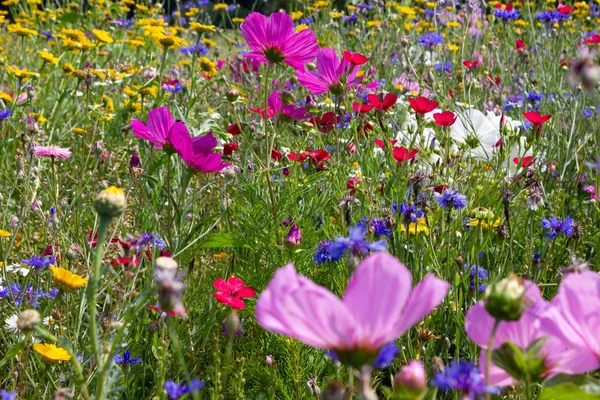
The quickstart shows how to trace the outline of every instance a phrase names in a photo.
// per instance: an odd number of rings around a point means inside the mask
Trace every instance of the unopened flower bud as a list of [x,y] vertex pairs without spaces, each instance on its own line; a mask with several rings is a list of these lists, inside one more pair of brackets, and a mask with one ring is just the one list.
[[284,242],[286,246],[291,248],[295,248],[300,246],[302,242],[302,233],[299,227],[295,224],[293,224],[290,229],[284,240]]
[[403,366],[395,376],[394,381],[394,386],[396,391],[407,391],[416,394],[422,393],[427,388],[427,383],[425,370],[422,363],[416,360],[411,360],[407,365]]
[[314,113],[318,111],[318,105],[312,96],[308,95],[306,98],[306,110],[310,113]]
[[158,268],[164,270],[172,271],[176,271],[178,267],[178,266],[177,262],[173,259],[169,257],[168,257],[160,256],[162,257],[158,257],[155,261],[155,268]]
[[133,153],[130,158],[130,164],[129,162],[130,168],[141,168],[142,165],[139,157],[137,153]]
[[293,93],[288,90],[286,90],[282,92],[282,100],[284,104],[293,104],[295,101],[293,94]]
[[112,218],[120,216],[125,210],[127,205],[125,195],[123,190],[114,186],[111,186],[99,193],[94,201],[94,207],[100,215]]
[[238,331],[240,324],[240,319],[238,313],[234,310],[232,310],[229,314],[225,322],[225,326],[227,330],[230,334],[231,335],[236,334],[234,333]]
[[233,102],[239,99],[240,94],[238,90],[234,88],[230,88],[226,93],[226,97],[228,101]]
[[504,279],[486,289],[486,303],[485,307],[487,312],[493,317],[498,320],[507,321],[515,321],[519,319],[525,307],[524,299],[525,289],[523,280],[514,275]]
[[307,70],[312,71],[316,70],[316,64],[311,62],[312,63],[309,63],[305,64],[306,71]]
[[41,321],[41,317],[38,311],[31,309],[22,311],[17,320],[17,325],[18,329],[25,333],[33,331],[39,325]]

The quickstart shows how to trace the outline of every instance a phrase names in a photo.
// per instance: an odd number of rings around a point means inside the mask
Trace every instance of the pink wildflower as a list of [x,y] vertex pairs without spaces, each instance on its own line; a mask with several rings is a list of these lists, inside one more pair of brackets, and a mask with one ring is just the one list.
[[160,107],[150,110],[148,113],[147,125],[136,119],[131,121],[131,127],[135,136],[149,141],[154,144],[154,149],[162,149],[166,151],[170,150],[172,146],[172,141],[174,136],[189,136],[189,133],[184,123],[175,121],[167,107]]
[[185,135],[177,135],[172,137],[172,144],[174,148],[181,157],[184,162],[192,169],[204,173],[209,173],[218,172],[232,164],[230,162],[223,163],[221,154],[211,151],[217,144],[217,140],[213,137],[212,132],[206,135],[198,137],[191,137],[189,134]]
[[315,347],[334,351],[341,361],[353,365],[372,362],[382,347],[393,341],[423,318],[443,301],[450,284],[429,274],[412,289],[412,273],[392,255],[382,252],[378,252],[367,257],[357,268],[349,282],[342,300],[325,288],[298,274],[291,263],[277,270],[272,280],[260,296],[256,305],[256,318],[260,325],[267,330],[294,338]]
[[62,148],[54,145],[50,146],[42,146],[38,145],[33,148],[34,155],[37,157],[53,157],[63,159],[70,158],[72,154],[69,148]]
[[312,61],[318,48],[315,35],[309,28],[294,34],[294,26],[291,16],[282,11],[272,14],[268,17],[256,12],[250,14],[241,25],[241,33],[252,51],[246,55],[263,63],[272,64],[285,63],[298,70],[304,71],[304,65]]
[[323,48],[318,51],[316,59],[316,71],[297,71],[298,81],[313,94],[320,94],[329,91],[336,95],[340,94],[344,89],[343,85],[350,87],[355,86],[359,81],[355,79],[360,67],[349,62],[344,57],[340,63],[334,49],[330,48]]

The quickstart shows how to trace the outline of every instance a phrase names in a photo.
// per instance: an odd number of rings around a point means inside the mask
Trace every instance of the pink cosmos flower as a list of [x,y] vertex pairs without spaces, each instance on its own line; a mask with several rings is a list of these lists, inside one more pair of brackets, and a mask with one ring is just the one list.
[[[535,341],[549,335],[541,328],[541,321],[538,315],[540,310],[545,308],[544,301],[538,288],[533,282],[525,281],[526,292],[525,297],[530,304],[521,316],[519,320],[510,322],[504,321],[499,324],[494,340],[492,349],[496,349],[506,342],[510,341],[522,350],[526,349]],[[543,345],[540,355],[544,361],[545,369],[543,376],[547,379],[561,373],[570,374],[580,374],[594,369],[597,367],[590,368],[588,361],[577,352],[569,349],[567,345],[556,338],[552,337]],[[482,348],[480,356],[480,368],[484,372],[486,363],[486,351],[494,323],[494,319],[485,309],[485,301],[479,301],[467,313],[465,325],[466,332],[473,341]],[[510,386],[518,383],[513,377],[492,362],[490,366],[490,383],[495,386]]]
[[372,362],[381,347],[393,341],[424,317],[442,302],[450,285],[430,274],[412,289],[412,273],[392,255],[382,252],[370,255],[359,265],[350,280],[343,298],[339,298],[325,288],[298,274],[291,263],[277,270],[272,280],[257,301],[255,314],[260,325],[267,330],[294,338],[315,347],[334,351],[341,361],[354,365]]
[[267,102],[268,102],[266,115],[264,107],[250,108],[250,111],[260,114],[262,119],[268,118],[272,118],[277,115],[282,119],[287,120],[293,120],[295,121],[310,118],[310,115],[306,113],[306,108],[302,107],[296,107],[290,104],[284,104],[282,100],[282,94],[274,91],[268,98]]
[[539,313],[541,330],[550,335],[562,341],[577,352],[578,360],[578,366],[581,373],[600,368],[600,274],[585,270],[579,273],[568,274],[561,283],[557,294],[550,303],[546,303],[546,307]]
[[150,110],[148,113],[147,125],[136,119],[131,120],[131,127],[135,136],[149,141],[154,144],[155,149],[171,150],[173,136],[189,136],[189,133],[184,123],[175,121],[167,107],[160,107]]
[[212,151],[217,144],[217,141],[210,131],[207,135],[196,137],[192,137],[188,134],[176,135],[172,137],[172,145],[185,163],[192,169],[204,173],[211,173],[220,171],[229,166],[231,162],[223,163],[221,154]]
[[247,56],[267,64],[285,63],[298,70],[304,71],[304,65],[312,61],[318,48],[315,35],[309,28],[294,34],[294,26],[291,16],[282,11],[272,14],[268,17],[256,12],[250,14],[241,25],[241,33],[252,51]]
[[316,71],[297,71],[297,77],[299,82],[314,95],[330,91],[334,94],[340,94],[343,89],[342,83],[348,87],[352,87],[360,82],[355,78],[361,66],[350,63],[344,57],[340,63],[334,49],[330,48],[323,48],[318,51],[316,59]]
[[69,148],[62,148],[54,145],[50,146],[43,146],[37,145],[33,147],[33,152],[36,157],[53,157],[63,159],[70,158],[72,154]]

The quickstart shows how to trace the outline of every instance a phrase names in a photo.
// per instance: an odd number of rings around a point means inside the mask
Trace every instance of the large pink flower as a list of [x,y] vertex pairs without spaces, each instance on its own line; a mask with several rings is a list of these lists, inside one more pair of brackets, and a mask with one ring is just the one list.
[[329,91],[336,95],[341,93],[343,89],[342,83],[348,87],[352,87],[360,82],[355,78],[361,66],[349,62],[344,58],[340,61],[337,56],[335,50],[331,48],[323,48],[318,50],[316,61],[316,71],[297,71],[298,81],[313,94],[320,94]]
[[578,273],[573,273],[566,276],[561,283],[557,294],[553,300],[539,313],[541,329],[546,333],[562,341],[570,347],[576,350],[581,364],[581,369],[588,371],[600,368],[600,274],[590,271],[585,271]]
[[[526,349],[535,341],[549,335],[541,329],[541,322],[538,315],[540,310],[547,307],[546,303],[541,296],[540,290],[533,282],[525,281],[526,291],[526,301],[530,304],[519,320],[510,322],[504,321],[500,323],[495,335],[492,348],[496,349],[510,341],[522,350]],[[571,374],[584,373],[595,369],[596,367],[590,368],[589,360],[585,357],[580,356],[576,351],[569,349],[567,345],[556,338],[552,337],[543,345],[540,356],[544,359],[545,370],[544,377],[549,378],[560,373]],[[486,351],[495,320],[485,309],[485,301],[478,301],[467,313],[465,325],[466,332],[473,341],[482,348],[480,356],[480,368],[484,372],[486,361]],[[490,383],[495,386],[510,386],[518,383],[514,378],[492,362],[490,368]]]
[[416,286],[412,289],[412,276],[410,271],[394,257],[387,253],[379,252],[369,256],[358,266],[349,283],[343,298],[339,298],[325,288],[298,274],[291,263],[277,270],[269,285],[261,294],[256,305],[256,318],[260,325],[267,330],[295,338],[309,345],[319,348],[333,350],[342,361],[350,359],[369,363],[382,346],[393,341],[424,317],[444,299],[449,287],[448,283],[429,274]]
[[172,137],[177,136],[190,136],[187,127],[181,122],[175,121],[167,107],[161,107],[150,110],[148,113],[147,125],[136,119],[131,120],[131,127],[135,136],[149,141],[154,144],[154,149],[162,149],[169,150],[172,144]]
[[282,100],[282,94],[278,92],[273,92],[268,98],[267,113],[266,115],[264,107],[250,108],[250,111],[257,113],[260,115],[262,119],[268,118],[272,118],[277,115],[284,120],[293,120],[295,121],[310,118],[310,115],[306,113],[306,108],[302,107],[296,107],[290,104],[284,104]]
[[43,146],[37,145],[33,147],[33,152],[36,157],[51,157],[64,159],[66,158],[70,158],[72,154],[69,148],[62,148],[54,145],[50,146]]
[[295,34],[291,16],[282,11],[273,14],[268,18],[260,13],[254,12],[249,15],[241,25],[241,33],[252,51],[246,55],[263,63],[274,64],[283,62],[298,70],[304,70],[304,65],[312,61],[318,48],[315,35],[309,28]]
[[223,163],[221,154],[212,151],[217,144],[216,138],[210,133],[206,135],[198,137],[191,137],[189,134],[185,135],[177,135],[172,137],[172,145],[185,163],[191,168],[197,171],[205,173],[211,173],[221,171],[232,163]]

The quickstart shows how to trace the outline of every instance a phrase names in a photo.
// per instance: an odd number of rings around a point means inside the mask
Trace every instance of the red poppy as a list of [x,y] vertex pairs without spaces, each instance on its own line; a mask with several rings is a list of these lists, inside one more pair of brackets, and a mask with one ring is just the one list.
[[288,154],[287,156],[290,160],[295,161],[302,162],[309,159],[315,163],[320,163],[327,160],[331,158],[328,152],[324,150],[318,150],[314,151],[309,149],[306,150],[299,153],[293,152]]
[[360,178],[358,177],[353,177],[347,181],[346,184],[346,186],[349,190],[350,188],[350,195],[354,195],[356,190],[356,185],[360,182]]
[[[383,141],[379,139],[375,139],[374,141],[376,145],[382,149],[386,148],[385,147],[385,145]],[[398,141],[394,139],[390,139],[389,142],[392,146]]]
[[403,163],[401,162],[412,160],[418,152],[418,150],[417,149],[413,149],[409,150],[402,146],[400,147],[395,147],[393,150],[393,156],[395,159],[398,164]]
[[272,149],[271,154],[271,158],[276,161],[279,162],[281,161],[283,157],[282,153],[275,149]]
[[242,130],[241,126],[236,123],[233,123],[229,125],[227,129],[227,132],[234,136],[241,134]]
[[125,265],[132,265],[136,266],[139,265],[139,261],[137,257],[133,256],[134,257],[119,257],[115,259],[112,259],[110,263],[111,263],[112,266]]
[[513,163],[520,167],[525,168],[530,166],[534,164],[537,159],[536,158],[532,158],[532,156],[526,156],[521,159],[517,158],[513,158]]
[[433,191],[440,194],[444,192],[448,187],[448,185],[446,184],[443,184],[435,186],[431,189],[433,189]]
[[421,96],[416,98],[409,98],[408,100],[413,110],[419,115],[423,115],[434,110],[438,106],[438,102],[430,100],[425,97]]
[[237,152],[239,148],[237,143],[235,142],[231,142],[233,143],[228,143],[224,145],[223,151],[223,155],[226,156],[231,156],[234,151],[236,151]]
[[472,61],[470,60],[465,60],[464,62],[463,60],[463,65],[468,69],[472,69],[477,67],[479,64],[480,63],[476,60]]
[[395,104],[397,100],[398,96],[393,93],[387,93],[384,98],[382,102],[378,95],[372,94],[368,94],[368,100],[371,105],[376,108],[380,111],[384,112],[392,108]]
[[571,6],[560,4],[557,7],[557,9],[561,15],[568,15],[573,9],[573,7]]
[[218,279],[214,281],[214,286],[218,291],[214,293],[215,298],[222,304],[230,306],[235,309],[244,309],[246,306],[242,298],[250,298],[254,296],[255,292],[254,288],[245,285],[244,280],[235,277],[231,277],[226,281],[223,279]]
[[441,127],[448,127],[452,126],[455,122],[457,118],[457,117],[453,112],[447,111],[437,113],[433,114],[433,118],[434,118],[436,124]]
[[591,37],[586,40],[586,43],[589,44],[596,44],[600,43],[600,34],[593,34]]
[[491,83],[497,86],[499,86],[501,82],[501,78],[499,76],[495,76],[495,77],[490,74],[487,75],[487,80]]
[[370,111],[374,108],[374,106],[369,104],[363,104],[353,103],[352,106],[353,110],[361,114],[364,114]]
[[315,116],[312,120],[313,124],[319,127],[319,128],[322,133],[326,133],[333,129],[336,123],[339,123],[342,119],[333,112],[328,112],[323,114],[320,118]]
[[535,111],[531,111],[533,112],[524,112],[522,113],[525,118],[537,128],[542,128],[540,127],[553,116],[550,115],[543,115],[543,116],[539,113]]
[[515,46],[517,52],[520,52],[527,49],[527,45],[525,44],[523,40],[517,38]]
[[362,65],[371,60],[365,56],[358,53],[348,51],[344,51],[342,54],[345,60],[352,64],[353,65]]

